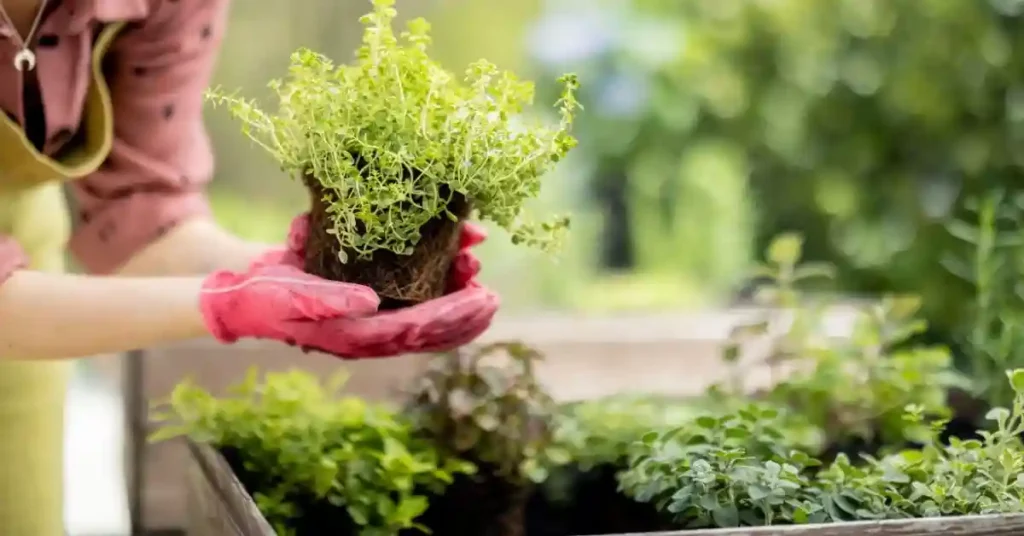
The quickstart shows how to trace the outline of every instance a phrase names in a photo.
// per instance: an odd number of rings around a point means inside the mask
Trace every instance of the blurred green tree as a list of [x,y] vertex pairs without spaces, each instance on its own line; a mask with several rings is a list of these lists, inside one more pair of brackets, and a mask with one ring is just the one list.
[[[617,20],[651,20],[656,24],[634,36],[636,53],[593,54],[581,63],[590,77],[607,78],[622,72],[634,73],[644,107],[627,121],[605,119],[609,105],[598,98],[584,102],[594,119],[592,139],[603,140],[590,147],[596,167],[595,183],[603,182],[606,170],[629,170],[653,151],[673,157],[709,143],[726,146],[735,171],[746,173],[756,220],[754,247],[760,250],[780,231],[797,230],[805,234],[807,257],[835,263],[839,269],[838,284],[847,292],[909,291],[922,294],[930,321],[944,335],[963,321],[970,288],[942,267],[942,257],[961,245],[949,236],[943,223],[962,213],[964,200],[994,187],[1024,190],[1024,7],[1024,0],[660,0],[635,0],[616,4]],[[667,158],[658,176],[669,177],[678,169]],[[724,199],[743,188],[722,182]],[[691,184],[701,179],[686,173],[676,184]],[[680,195],[661,197],[671,205]]]
[[[594,262],[605,270],[695,280],[711,297],[722,294],[740,278],[750,258],[751,209],[747,189],[748,168],[742,146],[726,138],[706,137],[690,144],[684,140],[694,127],[699,107],[679,94],[674,72],[684,59],[685,37],[683,21],[658,10],[644,10],[629,2],[609,0],[548,0],[530,35],[530,52],[542,83],[561,70],[576,70],[582,81],[581,96],[585,109],[577,121],[576,133],[581,142],[576,151],[591,178],[587,194],[600,211],[604,227]],[[537,91],[546,100],[554,88],[541,84]]]

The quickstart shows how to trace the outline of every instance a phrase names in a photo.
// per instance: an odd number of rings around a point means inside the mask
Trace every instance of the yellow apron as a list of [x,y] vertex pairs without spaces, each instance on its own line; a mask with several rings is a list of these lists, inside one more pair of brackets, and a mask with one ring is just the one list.
[[[0,360],[0,536],[59,536],[64,534],[63,483],[64,408],[70,361],[24,362]],[[113,134],[113,115],[109,90],[102,76],[102,58],[123,24],[105,26],[96,42],[92,60],[91,82],[83,114],[81,143],[63,152],[59,160],[53,160],[37,152],[19,126],[0,113],[0,232],[16,239],[27,252],[34,270],[57,272],[64,270],[64,254],[70,226],[61,183],[85,176],[97,169],[109,153]]]

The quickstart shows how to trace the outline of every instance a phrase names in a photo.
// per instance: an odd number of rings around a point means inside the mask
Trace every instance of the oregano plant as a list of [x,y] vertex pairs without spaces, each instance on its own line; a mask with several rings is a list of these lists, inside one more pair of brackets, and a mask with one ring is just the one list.
[[1015,395],[1011,407],[991,409],[986,417],[996,425],[993,431],[979,431],[979,439],[939,441],[946,421],[928,421],[923,407],[911,405],[904,408],[903,418],[912,426],[930,430],[922,448],[908,449],[879,458],[863,455],[855,461],[843,453],[827,465],[788,440],[775,409],[755,405],[718,417],[705,416],[683,426],[663,431],[651,431],[634,444],[629,467],[620,478],[624,492],[638,501],[653,503],[672,516],[680,528],[757,526],[992,514],[1024,513],[1024,446],[1019,438],[1024,431],[1024,369],[1007,371],[1005,381]]
[[342,263],[351,253],[363,259],[380,250],[411,255],[425,224],[439,217],[460,218],[448,209],[455,195],[462,196],[481,218],[510,231],[514,243],[551,249],[569,223],[565,216],[538,223],[525,214],[524,205],[540,193],[542,177],[577,144],[569,132],[580,104],[576,101],[577,78],[570,73],[561,77],[562,94],[555,106],[559,120],[550,126],[532,118],[526,112],[534,97],[533,85],[483,59],[472,64],[461,77],[448,71],[429,55],[430,25],[423,19],[414,19],[397,35],[392,26],[395,0],[373,0],[373,10],[361,19],[365,31],[354,62],[340,65],[313,51],[303,48],[292,54],[287,78],[270,83],[280,102],[277,112],[265,112],[252,101],[216,90],[207,93],[212,104],[225,105],[242,124],[244,132],[270,153],[287,174],[313,180],[328,199],[331,232],[339,243]]

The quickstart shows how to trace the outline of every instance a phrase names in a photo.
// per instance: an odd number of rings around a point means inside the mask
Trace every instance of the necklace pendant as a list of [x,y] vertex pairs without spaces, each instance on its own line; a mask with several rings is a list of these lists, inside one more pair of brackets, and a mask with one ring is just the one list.
[[13,63],[16,69],[20,72],[30,71],[33,70],[36,64],[36,54],[27,48],[23,48],[13,57]]

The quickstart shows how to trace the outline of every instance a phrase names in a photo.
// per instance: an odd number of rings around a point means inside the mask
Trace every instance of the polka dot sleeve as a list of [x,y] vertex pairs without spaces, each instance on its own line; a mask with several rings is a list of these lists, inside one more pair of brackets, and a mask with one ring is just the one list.
[[226,21],[228,0],[155,0],[149,17],[121,34],[109,53],[108,77],[114,106],[115,139],[110,157],[96,173],[72,184],[71,189],[78,208],[77,226],[69,248],[88,271],[101,274],[114,272],[134,254],[186,219],[210,214],[204,190],[213,173],[213,162],[209,140],[202,120],[203,92],[207,87]]

